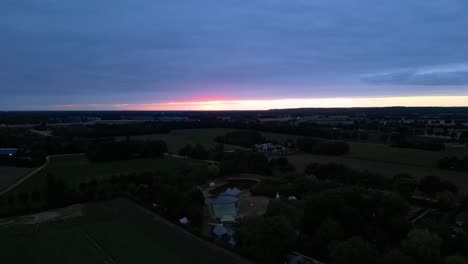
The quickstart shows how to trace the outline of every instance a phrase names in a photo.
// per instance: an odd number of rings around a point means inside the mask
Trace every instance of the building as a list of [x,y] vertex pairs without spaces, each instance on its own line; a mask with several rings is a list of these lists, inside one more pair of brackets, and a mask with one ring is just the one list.
[[7,156],[11,157],[16,155],[18,149],[16,148],[0,148],[0,157],[2,157],[3,155],[3,157]]
[[256,150],[261,152],[268,153],[283,153],[287,152],[287,149],[285,147],[278,145],[277,145],[270,143],[264,143],[262,144],[256,144],[255,147]]

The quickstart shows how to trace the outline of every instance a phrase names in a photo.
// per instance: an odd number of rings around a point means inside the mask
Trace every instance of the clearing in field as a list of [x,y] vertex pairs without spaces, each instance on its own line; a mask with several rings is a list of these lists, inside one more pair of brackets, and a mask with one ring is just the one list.
[[[33,263],[67,263],[71,264],[94,263],[141,264],[152,263],[202,263],[206,264],[217,263],[247,263],[245,260],[212,244],[202,240],[182,230],[130,201],[122,198],[108,201],[77,206],[68,211],[78,210],[82,213],[71,216],[66,213],[64,218],[56,217],[52,221],[40,222],[34,224],[26,223],[20,223],[5,225],[0,225],[0,247],[2,251],[2,263],[28,264]],[[56,214],[49,212],[49,214],[58,215],[62,214],[64,210],[57,210]]]

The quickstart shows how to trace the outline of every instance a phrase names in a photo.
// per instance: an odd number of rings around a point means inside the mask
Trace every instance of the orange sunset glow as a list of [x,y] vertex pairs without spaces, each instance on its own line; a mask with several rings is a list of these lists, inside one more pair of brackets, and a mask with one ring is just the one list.
[[116,107],[125,110],[165,110],[169,111],[176,110],[202,110],[206,111],[215,110],[262,110],[288,108],[313,108],[350,107],[375,107],[400,106],[468,106],[468,96],[410,96],[406,97],[383,97],[361,98],[304,98],[252,100],[200,100],[199,98],[185,101],[177,101],[154,104],[129,104],[119,105]]

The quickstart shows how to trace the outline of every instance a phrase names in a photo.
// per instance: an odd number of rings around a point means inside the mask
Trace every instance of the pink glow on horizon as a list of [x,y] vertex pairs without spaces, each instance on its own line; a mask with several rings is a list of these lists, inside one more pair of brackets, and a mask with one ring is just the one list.
[[[361,98],[297,98],[275,99],[244,100],[236,99],[222,99],[214,100],[215,97],[199,97],[188,100],[165,102],[150,104],[91,104],[75,105],[71,104],[67,105],[49,105],[41,109],[52,110],[121,110],[162,111],[177,111],[202,110],[206,111],[227,110],[263,110],[274,109],[297,108],[322,108],[345,107],[366,107],[413,106],[437,106],[441,107],[462,106],[468,106],[468,96],[406,96],[404,97],[383,97]],[[29,109],[40,110],[40,107],[28,106]]]
[[122,110],[165,110],[169,111],[174,110],[261,110],[291,108],[314,108],[349,107],[374,107],[397,106],[468,106],[468,96],[408,96],[404,97],[384,97],[362,98],[300,98],[257,100],[198,100],[199,98],[186,101],[176,101],[157,104],[131,105],[126,105],[130,108],[122,108]]

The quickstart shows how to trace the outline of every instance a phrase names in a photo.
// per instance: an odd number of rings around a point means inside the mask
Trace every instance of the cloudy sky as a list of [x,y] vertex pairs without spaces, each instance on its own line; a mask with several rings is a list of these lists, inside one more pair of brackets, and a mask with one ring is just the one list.
[[411,105],[419,99],[421,104],[452,105],[468,104],[468,14],[468,0],[456,0],[225,0],[1,0],[0,5],[0,109],[185,109],[258,108],[320,106],[360,106],[372,101],[375,105]]

